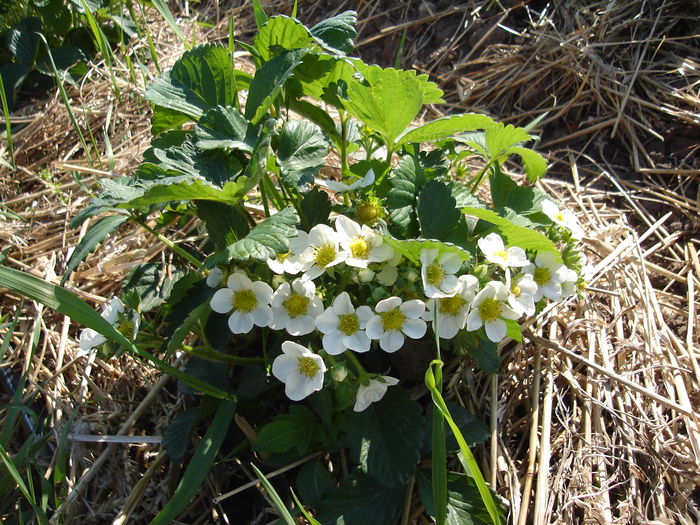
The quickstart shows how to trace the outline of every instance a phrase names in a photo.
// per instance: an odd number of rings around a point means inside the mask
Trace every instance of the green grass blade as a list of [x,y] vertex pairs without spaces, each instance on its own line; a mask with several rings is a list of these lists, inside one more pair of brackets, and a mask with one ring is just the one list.
[[268,18],[263,9],[261,5],[260,0],[253,0],[252,5],[253,3],[253,8],[256,25],[258,30],[266,23]]
[[474,480],[483,502],[490,516],[493,525],[501,525],[502,522],[499,515],[498,509],[487,484],[470,449],[459,428],[452,418],[450,413],[441,394],[437,389],[436,384],[436,375],[433,370],[433,367],[440,369],[443,364],[441,360],[433,360],[425,373],[425,381],[426,385],[430,391],[434,405],[446,420],[458,442],[462,456],[460,459],[465,470]]
[[45,38],[42,34],[38,33],[38,36],[43,40],[54,76],[56,79],[58,89],[71,121],[78,135],[85,152],[90,167],[93,167],[92,158],[85,138],[81,130],[71,106],[70,102],[61,77],[55,64],[51,51]]
[[109,71],[112,83],[113,91],[119,102],[121,102],[121,94],[116,79],[113,68],[113,58],[112,51],[107,39],[94,16],[90,10],[85,0],[80,0],[91,31],[98,48],[104,59]]
[[213,420],[202,440],[199,444],[182,478],[171,499],[150,523],[154,525],[160,525],[172,522],[189,504],[195,496],[209,471],[211,466],[226,435],[236,409],[236,400],[223,400],[219,406]]
[[0,445],[0,457],[6,469],[17,485],[24,496],[29,502],[34,512],[38,522],[41,524],[48,524],[48,518],[44,511],[38,506],[32,494],[20,474],[9,455],[4,448]]
[[279,511],[281,517],[287,525],[297,525],[297,523],[287,508],[274,488],[264,475],[255,465],[251,464],[251,465],[264,488],[270,498]]
[[18,322],[19,318],[19,314],[22,310],[24,305],[24,300],[21,301],[16,311],[16,314],[10,323],[7,329],[6,336],[3,340],[0,346],[0,362],[4,362],[4,356],[8,349],[14,331]]
[[313,518],[304,507],[293,490],[291,492],[293,498],[301,513],[309,523],[311,525],[323,525]]
[[14,149],[12,137],[11,127],[9,106],[4,87],[2,77],[0,74],[0,97],[2,104],[4,118],[6,129],[6,135],[8,143],[8,149],[10,154],[11,168],[14,172],[16,165],[14,155]]
[[214,397],[223,399],[229,397],[227,393],[201,380],[191,376],[165,363],[148,352],[137,347],[91,307],[71,292],[66,289],[17,270],[0,266],[0,286],[36,301],[70,318],[80,324],[93,329],[104,336],[109,340],[120,345],[141,359],[149,361],[161,371],[181,380],[194,388]]
[[175,33],[178,38],[182,42],[186,49],[190,49],[191,47],[187,41],[183,33],[181,32],[177,23],[164,0],[152,0],[152,2],[155,7],[159,12],[163,18]]

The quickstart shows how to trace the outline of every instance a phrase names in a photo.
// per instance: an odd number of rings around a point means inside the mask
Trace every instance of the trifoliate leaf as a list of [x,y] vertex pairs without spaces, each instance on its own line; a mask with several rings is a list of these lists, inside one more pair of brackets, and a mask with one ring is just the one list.
[[350,414],[348,418],[348,432],[347,437],[353,459],[359,463],[363,472],[374,478],[385,486],[392,487],[402,485],[413,473],[420,456],[420,450],[423,438],[424,424],[421,408],[403,388],[394,387],[389,389],[381,401],[374,403],[362,412]]
[[392,524],[397,523],[402,511],[403,500],[405,496],[405,487],[401,486],[391,488],[375,481],[370,477],[360,474],[353,474],[344,480],[338,488],[326,496],[318,506],[316,519],[325,525],[351,525]]
[[145,96],[152,104],[177,111],[197,121],[208,109],[218,106],[235,106],[236,88],[236,81],[228,50],[222,46],[214,44],[205,44],[187,51],[175,64],[170,72],[157,79],[147,87]]
[[558,262],[562,262],[561,258],[561,254],[552,241],[542,234],[527,228],[515,225],[512,221],[499,215],[495,212],[491,210],[472,207],[464,207],[462,212],[493,224],[504,239],[507,245],[518,246],[526,250],[532,250],[536,252],[545,251],[552,252]]
[[234,107],[226,107],[218,106],[207,111],[199,121],[195,129],[195,139],[196,147],[202,150],[218,149],[243,151],[251,154],[258,140],[258,130],[250,124],[240,112]]
[[295,69],[302,61],[304,55],[308,53],[308,48],[284,52],[264,63],[256,72],[250,84],[247,102],[246,101],[245,116],[252,124],[257,125],[278,96],[282,88],[293,73]]
[[327,48],[332,51],[336,50],[345,53],[351,53],[354,49],[354,40],[357,34],[355,27],[357,23],[357,15],[355,11],[345,11],[333,17],[324,20],[314,26],[310,30],[311,34],[315,37]]
[[419,127],[408,130],[399,137],[396,143],[397,147],[403,144],[416,143],[431,142],[453,136],[457,134],[480,129],[484,129],[493,125],[494,121],[490,117],[481,114],[469,113],[471,114],[456,115],[439,118],[431,121]]
[[297,20],[283,15],[269,17],[254,39],[254,45],[262,59],[267,61],[274,56],[279,54],[279,50],[290,50],[308,47],[312,40],[309,30]]
[[460,221],[461,213],[456,207],[456,201],[447,185],[439,180],[431,180],[424,185],[418,196],[416,210],[423,238],[429,239],[446,240],[451,232]]

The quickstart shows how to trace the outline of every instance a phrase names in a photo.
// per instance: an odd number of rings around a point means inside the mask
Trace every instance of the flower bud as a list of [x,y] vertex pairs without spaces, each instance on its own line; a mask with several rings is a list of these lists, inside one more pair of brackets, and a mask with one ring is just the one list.
[[413,283],[417,282],[421,277],[419,273],[414,269],[411,269],[406,272],[405,277],[405,278],[408,282]]
[[282,275],[274,275],[271,281],[271,286],[272,284],[273,289],[277,289],[282,283],[286,282],[286,278]]
[[344,364],[338,363],[331,367],[330,372],[331,378],[335,381],[339,383],[344,381],[348,375],[348,371]]
[[374,277],[375,273],[374,271],[368,268],[363,268],[365,269],[360,269],[358,272],[358,276],[359,282],[363,283],[367,283],[371,282]]
[[369,197],[368,199],[359,203],[356,209],[356,219],[361,224],[365,224],[369,226],[373,226],[384,216],[384,211],[380,201],[375,197]]

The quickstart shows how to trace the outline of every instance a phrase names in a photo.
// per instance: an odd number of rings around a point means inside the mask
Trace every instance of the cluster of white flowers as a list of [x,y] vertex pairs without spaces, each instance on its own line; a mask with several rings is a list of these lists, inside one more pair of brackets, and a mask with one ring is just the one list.
[[[461,330],[474,331],[483,328],[488,339],[497,343],[506,338],[508,322],[535,313],[537,302],[543,298],[557,301],[575,292],[578,274],[564,265],[551,252],[540,252],[530,261],[525,251],[518,246],[507,246],[497,233],[491,233],[477,241],[490,279],[482,285],[476,276],[464,272],[464,262],[458,251],[424,248],[420,254],[420,268],[410,268],[410,264],[401,265],[402,257],[373,229],[341,215],[336,218],[335,228],[320,224],[290,240],[290,252],[267,261],[270,269],[277,274],[301,275],[290,282],[283,280],[276,289],[261,281],[253,281],[240,269],[229,276],[225,287],[216,291],[210,303],[214,311],[230,315],[228,321],[231,331],[236,334],[248,333],[255,326],[283,330],[292,336],[304,336],[316,330],[322,334],[322,347],[328,355],[335,356],[347,351],[368,352],[374,340],[385,352],[395,352],[403,346],[406,338],[419,339],[425,335],[430,322],[441,339],[453,339]],[[321,357],[291,341],[283,343],[283,353],[273,361],[272,374],[285,383],[287,396],[295,400],[301,399],[322,387],[326,368]],[[419,280],[422,287],[414,292],[423,298],[403,300],[400,293],[378,301],[375,305],[354,304],[351,295],[344,289],[325,306],[314,281],[326,274],[334,276],[328,289],[333,289],[341,276],[348,276],[360,286],[375,281],[391,289],[400,274],[417,289]],[[362,410],[381,397],[389,385],[395,384],[395,378],[384,376],[365,381],[359,390],[355,410]],[[217,272],[210,284],[222,281]]]

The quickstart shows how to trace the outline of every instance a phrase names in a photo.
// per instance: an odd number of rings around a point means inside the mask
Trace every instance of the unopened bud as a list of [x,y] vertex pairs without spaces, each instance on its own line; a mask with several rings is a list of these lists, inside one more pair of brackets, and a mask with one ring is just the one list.
[[330,371],[331,377],[334,381],[339,382],[343,382],[346,378],[348,374],[348,371],[344,364],[338,363],[331,367]]

